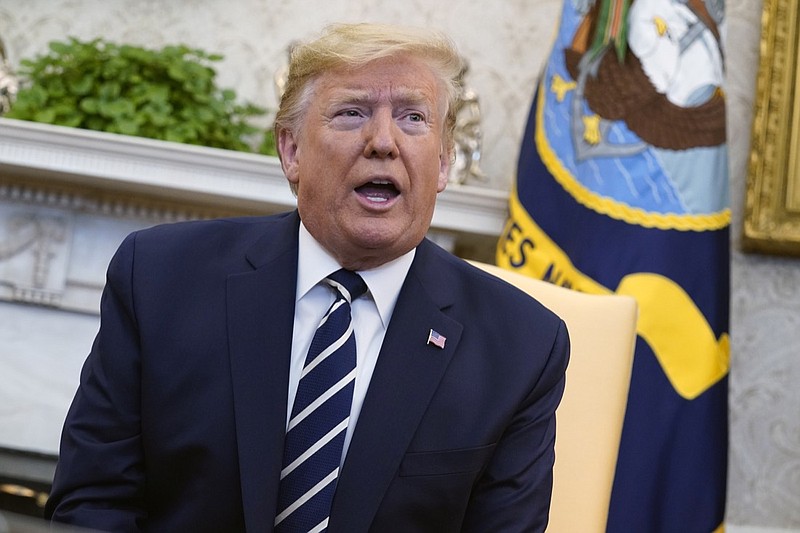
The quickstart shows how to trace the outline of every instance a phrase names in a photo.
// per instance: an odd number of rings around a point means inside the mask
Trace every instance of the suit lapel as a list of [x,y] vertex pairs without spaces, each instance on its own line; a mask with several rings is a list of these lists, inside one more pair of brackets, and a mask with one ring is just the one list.
[[265,523],[271,525],[274,518],[282,456],[288,388],[288,378],[292,336],[296,278],[298,217],[294,214],[272,225],[246,255],[254,270],[229,276],[228,283],[227,309],[232,382],[242,496],[247,531],[263,531]]
[[[442,265],[437,260],[433,245],[425,241],[418,247],[416,256],[399,296],[348,452],[338,484],[331,514],[330,533],[368,530],[388,486],[396,474],[398,467],[458,344],[463,326],[442,312],[453,301],[448,280],[442,274]],[[431,329],[446,337],[444,349],[426,342]]]

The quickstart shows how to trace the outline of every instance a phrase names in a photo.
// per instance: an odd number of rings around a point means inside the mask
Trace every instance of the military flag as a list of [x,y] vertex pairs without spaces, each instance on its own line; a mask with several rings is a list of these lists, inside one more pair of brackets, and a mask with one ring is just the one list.
[[498,265],[588,293],[618,293],[635,296],[640,310],[633,373],[607,527],[610,533],[649,532],[706,533],[723,530],[726,491],[729,286],[729,208],[723,84],[723,0],[564,0],[558,35],[536,91],[520,151],[517,179],[509,200],[510,215],[496,252]]

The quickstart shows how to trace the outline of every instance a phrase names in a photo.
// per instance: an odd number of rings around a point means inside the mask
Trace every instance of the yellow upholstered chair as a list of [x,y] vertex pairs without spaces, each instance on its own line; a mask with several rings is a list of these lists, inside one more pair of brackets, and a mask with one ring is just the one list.
[[557,412],[556,456],[553,492],[548,533],[588,533],[605,531],[610,499],[631,375],[637,316],[636,302],[632,297],[613,295],[590,295],[566,289],[496,266],[474,262],[476,266],[509,282],[530,294],[561,317],[567,324],[571,342],[571,357],[567,372],[565,394]]

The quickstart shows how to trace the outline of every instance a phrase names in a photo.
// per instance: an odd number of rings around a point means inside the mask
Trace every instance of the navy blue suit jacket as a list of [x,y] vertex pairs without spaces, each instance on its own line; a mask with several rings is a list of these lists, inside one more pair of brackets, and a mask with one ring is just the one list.
[[[182,223],[155,227],[128,236],[111,262],[101,306],[101,326],[81,375],[81,382],[65,424],[53,490],[46,511],[53,519],[115,532],[139,530],[173,532],[272,531],[283,447],[296,279],[299,217],[296,212],[278,216]],[[527,295],[425,241],[421,242],[397,302],[337,486],[328,532],[543,531],[550,500],[556,408],[563,391],[569,344],[565,323]],[[447,338],[444,349],[425,343],[432,328]]]

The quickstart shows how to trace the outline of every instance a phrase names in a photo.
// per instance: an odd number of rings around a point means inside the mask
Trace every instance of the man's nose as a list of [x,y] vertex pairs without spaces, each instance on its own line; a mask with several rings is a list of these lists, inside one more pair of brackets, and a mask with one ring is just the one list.
[[399,152],[397,144],[397,135],[399,131],[390,110],[379,110],[372,115],[365,126],[364,131],[365,139],[364,156],[370,158],[374,157],[383,158],[393,158],[397,156]]

